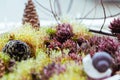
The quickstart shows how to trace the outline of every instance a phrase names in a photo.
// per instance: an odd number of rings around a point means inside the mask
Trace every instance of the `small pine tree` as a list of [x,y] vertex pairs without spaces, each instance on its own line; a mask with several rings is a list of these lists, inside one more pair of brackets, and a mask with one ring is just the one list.
[[28,23],[30,23],[33,27],[34,28],[39,28],[40,26],[39,19],[35,8],[34,4],[32,0],[28,0],[28,2],[25,7],[24,11],[23,20],[22,19],[23,23],[23,24]]

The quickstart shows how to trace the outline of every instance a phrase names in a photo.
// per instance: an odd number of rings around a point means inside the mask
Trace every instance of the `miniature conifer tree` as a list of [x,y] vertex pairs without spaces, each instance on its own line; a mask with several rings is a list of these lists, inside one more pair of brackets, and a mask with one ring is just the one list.
[[34,28],[39,28],[40,26],[39,19],[35,8],[34,4],[32,0],[28,0],[28,2],[25,7],[24,11],[23,20],[22,19],[23,23],[23,24],[28,23],[30,23],[33,27]]

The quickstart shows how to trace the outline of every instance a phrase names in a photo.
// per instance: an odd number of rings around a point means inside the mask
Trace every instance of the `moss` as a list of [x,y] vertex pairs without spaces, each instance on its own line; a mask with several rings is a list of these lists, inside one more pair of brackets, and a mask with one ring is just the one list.
[[20,40],[26,43],[30,46],[32,53],[32,57],[33,55],[35,58],[36,53],[35,55],[36,52],[37,47],[38,48],[45,49],[45,46],[43,45],[45,38],[46,37],[47,37],[46,29],[48,29],[44,27],[40,28],[37,32],[35,29],[33,29],[31,25],[27,24],[23,25],[22,27],[15,31],[11,32],[9,36],[12,36],[10,35],[14,36],[13,39],[18,40]]
[[0,35],[0,51],[2,51],[2,50],[5,45],[9,40],[8,35],[8,33]]
[[74,35],[75,33],[74,38],[78,38],[81,37],[85,39],[88,39],[94,35],[90,32],[89,31],[86,27],[87,26],[77,23],[79,24],[73,23],[72,24],[73,27],[74,25],[73,30]]
[[8,55],[2,52],[0,52],[0,60],[1,58],[4,62],[5,63],[9,62],[10,58]]
[[52,27],[51,27],[47,29],[46,32],[47,34],[51,35],[55,35],[56,31],[56,29]]

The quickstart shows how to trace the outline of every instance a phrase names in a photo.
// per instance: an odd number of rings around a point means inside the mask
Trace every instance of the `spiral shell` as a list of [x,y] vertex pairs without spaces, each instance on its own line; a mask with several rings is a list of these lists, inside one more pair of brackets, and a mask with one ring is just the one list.
[[95,54],[92,58],[92,62],[94,67],[100,72],[102,73],[108,70],[111,66],[113,62],[112,61],[112,57],[106,52],[99,52],[95,53]]

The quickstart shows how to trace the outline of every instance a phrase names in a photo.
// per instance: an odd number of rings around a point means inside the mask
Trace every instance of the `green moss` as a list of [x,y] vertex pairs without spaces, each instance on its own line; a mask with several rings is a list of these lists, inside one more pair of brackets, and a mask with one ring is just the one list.
[[47,33],[50,35],[54,35],[56,33],[56,29],[52,27],[51,27],[47,29],[46,32]]
[[10,34],[7,33],[5,34],[0,35],[0,51],[2,51],[2,50],[5,45],[9,40],[8,35]]
[[6,54],[2,52],[0,52],[0,59],[2,59],[6,64],[10,59],[10,57]]

